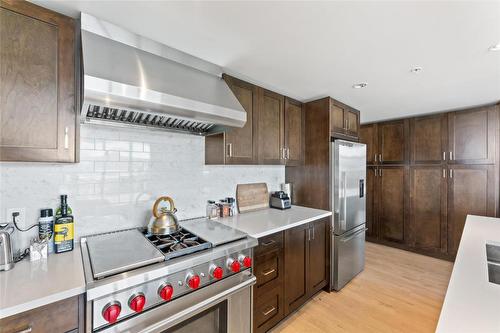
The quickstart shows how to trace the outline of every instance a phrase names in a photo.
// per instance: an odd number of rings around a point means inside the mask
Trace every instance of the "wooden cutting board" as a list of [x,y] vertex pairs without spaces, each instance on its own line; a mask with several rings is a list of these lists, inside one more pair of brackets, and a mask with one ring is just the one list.
[[238,210],[241,213],[268,208],[269,206],[269,194],[268,189],[266,183],[255,183],[251,184],[238,184],[236,191],[236,198],[237,202]]

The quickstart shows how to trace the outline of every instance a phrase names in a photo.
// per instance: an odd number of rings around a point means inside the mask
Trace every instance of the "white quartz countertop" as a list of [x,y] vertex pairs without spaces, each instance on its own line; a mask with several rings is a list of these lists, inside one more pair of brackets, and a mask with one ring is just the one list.
[[308,208],[294,205],[289,209],[282,210],[271,208],[238,214],[232,217],[223,218],[218,220],[220,222],[244,232],[255,238],[259,238],[284,230],[291,228],[332,215],[330,211]]
[[475,332],[487,333],[492,332],[500,332],[500,285],[488,282],[488,270],[485,244],[492,242],[496,243],[500,242],[500,219],[468,215],[455,262],[440,316],[436,332],[440,333]]
[[50,254],[48,258],[32,262],[27,258],[20,262],[16,263],[14,268],[8,271],[0,271],[0,319],[74,296],[85,293],[85,282],[80,247],[75,245],[74,251],[58,254]]

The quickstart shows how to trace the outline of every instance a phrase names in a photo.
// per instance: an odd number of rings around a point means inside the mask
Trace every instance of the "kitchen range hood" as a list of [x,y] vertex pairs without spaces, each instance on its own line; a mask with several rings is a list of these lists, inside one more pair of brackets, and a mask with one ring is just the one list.
[[82,122],[106,124],[118,126],[129,126],[178,131],[201,135],[220,131],[227,127],[243,127],[246,121],[246,112],[222,78],[222,68],[213,64],[139,35],[134,34],[120,27],[87,14],[81,13],[81,29],[83,64],[83,103],[81,113]]

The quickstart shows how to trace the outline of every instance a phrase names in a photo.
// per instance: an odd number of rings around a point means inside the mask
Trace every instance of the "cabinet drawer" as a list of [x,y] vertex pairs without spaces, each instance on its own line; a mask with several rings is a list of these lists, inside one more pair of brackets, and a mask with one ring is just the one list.
[[66,332],[74,330],[78,328],[78,296],[53,303],[18,314],[0,320],[0,333],[7,333],[28,332],[32,333],[55,332]]
[[282,258],[281,251],[277,249],[267,254],[255,258],[254,274],[257,278],[256,289],[256,293],[259,293],[259,289],[269,284],[274,282],[279,283],[281,275],[280,269]]
[[254,332],[265,332],[278,323],[284,316],[282,295],[281,286],[271,290],[264,295],[258,298],[255,304],[254,309]]
[[282,249],[283,247],[283,232],[280,232],[259,238],[259,245],[255,248],[254,252],[255,256],[259,256],[259,255],[267,253],[275,249]]

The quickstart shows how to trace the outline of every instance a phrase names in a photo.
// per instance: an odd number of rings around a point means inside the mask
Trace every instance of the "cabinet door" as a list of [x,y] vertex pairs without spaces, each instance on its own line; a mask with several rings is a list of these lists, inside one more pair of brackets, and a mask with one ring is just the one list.
[[377,124],[370,124],[368,125],[364,125],[360,126],[359,134],[359,138],[360,142],[366,144],[366,163],[369,165],[377,164],[376,163],[378,159],[377,151],[378,145]]
[[449,122],[449,163],[470,164],[489,164],[494,163],[495,147],[495,135],[498,128],[498,115],[496,106],[490,106],[467,111],[450,112],[448,116]]
[[378,152],[379,154],[379,163],[388,164],[404,164],[407,159],[406,156],[406,134],[407,120],[402,120],[400,121],[395,121],[378,124],[379,146]]
[[309,224],[305,224],[285,231],[285,245],[284,249],[285,253],[285,287],[284,291],[285,295],[285,313],[288,314],[296,309],[305,302],[308,297],[308,279],[307,269],[309,257]]
[[327,251],[329,248],[327,245],[327,235],[329,228],[328,228],[330,220],[328,217],[311,223],[309,247],[310,245],[309,256],[309,266],[307,270],[309,274],[309,293],[311,296],[324,287],[327,283]]
[[286,165],[291,166],[295,166],[300,165],[303,159],[303,107],[301,103],[285,97],[285,111],[284,122],[285,142],[285,146],[287,150],[286,157]]
[[430,116],[414,118],[410,120],[410,150],[411,162],[414,164],[441,164],[446,161],[447,141],[447,118],[446,114],[439,114]]
[[347,108],[344,115],[345,120],[346,124],[346,134],[353,137],[358,137],[359,127],[359,111],[353,109]]
[[228,76],[224,74],[224,78],[247,114],[247,120],[245,124],[242,128],[232,128],[225,133],[225,164],[252,164],[256,162],[257,155],[256,148],[254,141],[254,127],[253,125],[257,102],[257,90],[255,86]]
[[280,164],[284,163],[284,125],[284,96],[275,93],[261,88],[260,105],[258,113],[258,144],[259,164]]
[[496,216],[496,204],[495,199],[498,193],[496,178],[494,174],[495,170],[494,166],[484,165],[469,166],[465,165],[454,165],[449,167],[448,200],[448,253],[454,256],[457,252],[465,222],[466,216],[469,214],[473,215],[492,216]]
[[77,113],[75,109],[75,66],[74,21],[70,18],[31,4],[27,2],[16,1],[1,2],[0,10],[0,90],[0,160],[11,161],[76,162],[76,135]]
[[405,240],[405,184],[406,180],[405,173],[405,167],[379,167],[378,212],[378,219],[380,227],[380,237],[386,240],[403,243]]
[[415,166],[410,168],[410,233],[411,245],[419,249],[434,252],[441,252],[445,253],[447,249],[446,228],[446,219],[447,181],[446,168],[439,166]]
[[339,134],[344,135],[345,133],[345,129],[346,125],[344,115],[344,108],[340,106],[335,104],[334,105],[332,101],[330,101],[330,132],[331,130],[333,136],[333,134]]
[[366,236],[368,238],[372,238],[376,239],[378,235],[377,225],[376,220],[377,219],[376,212],[377,212],[376,205],[376,192],[378,176],[376,167],[368,166],[366,174],[366,229],[367,227]]

